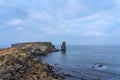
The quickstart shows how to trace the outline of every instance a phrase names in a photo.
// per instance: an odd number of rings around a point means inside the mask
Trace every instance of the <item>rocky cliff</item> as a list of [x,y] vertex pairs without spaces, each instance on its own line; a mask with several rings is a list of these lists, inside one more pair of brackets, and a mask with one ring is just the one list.
[[13,44],[12,43],[11,48],[6,48],[0,49],[0,80],[61,80],[66,77],[69,77],[70,75],[62,73],[63,74],[56,74],[54,70],[53,71],[53,67],[42,61],[38,59],[33,57],[31,54],[33,53],[42,55],[52,52],[58,51],[60,50],[56,49],[54,45],[50,42],[31,42],[27,43],[21,43]]
[[56,77],[55,79],[55,73],[53,72],[53,68],[46,63],[43,62],[38,60],[39,59],[36,59],[30,56],[32,55],[30,53],[29,55],[25,53],[22,49],[14,48],[6,48],[1,50],[0,51],[0,80],[55,80],[59,79]]
[[52,52],[58,51],[58,49],[56,49],[54,45],[50,42],[31,42],[27,43],[19,43],[10,45],[12,46],[12,47],[21,49],[27,53],[28,52],[38,54],[46,54]]

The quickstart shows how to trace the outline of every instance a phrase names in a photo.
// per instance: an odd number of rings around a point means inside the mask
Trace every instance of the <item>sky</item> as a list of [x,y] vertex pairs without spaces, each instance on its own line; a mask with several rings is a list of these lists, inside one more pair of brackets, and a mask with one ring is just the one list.
[[5,44],[9,44],[23,42],[27,42],[46,41],[50,41],[55,44],[61,44],[62,41],[66,41],[67,44],[74,45],[120,45],[120,0],[0,0],[0,43],[1,45]]

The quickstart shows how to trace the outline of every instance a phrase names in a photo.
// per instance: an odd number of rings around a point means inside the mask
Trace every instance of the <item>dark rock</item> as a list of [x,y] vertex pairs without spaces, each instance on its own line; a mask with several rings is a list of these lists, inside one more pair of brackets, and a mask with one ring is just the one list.
[[57,64],[53,64],[55,65],[59,65],[59,63],[55,63]]
[[100,80],[100,78],[95,79],[98,80]]
[[80,79],[82,80],[86,80],[88,79],[82,78]]
[[72,75],[68,74],[64,74],[65,77],[72,77]]
[[97,65],[100,67],[101,67],[105,66],[102,64]]
[[1,79],[4,80],[9,80],[11,76],[11,74],[9,73],[2,75]]
[[66,51],[66,42],[62,42],[61,49],[62,51]]
[[54,52],[62,51],[60,49],[53,49],[53,53]]

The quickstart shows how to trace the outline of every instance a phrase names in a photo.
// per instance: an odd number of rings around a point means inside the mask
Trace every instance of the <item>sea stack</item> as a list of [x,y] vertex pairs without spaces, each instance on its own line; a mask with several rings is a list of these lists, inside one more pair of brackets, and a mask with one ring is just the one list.
[[61,49],[61,51],[64,51],[65,53],[66,49],[66,42],[62,42]]

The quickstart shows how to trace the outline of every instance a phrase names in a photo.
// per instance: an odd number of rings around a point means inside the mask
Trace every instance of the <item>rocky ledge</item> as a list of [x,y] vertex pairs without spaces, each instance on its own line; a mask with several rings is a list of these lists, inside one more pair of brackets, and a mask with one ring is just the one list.
[[61,79],[60,76],[53,71],[53,67],[44,62],[43,62],[36,58],[33,58],[31,55],[31,53],[43,54],[47,54],[45,53],[56,51],[55,46],[50,43],[42,42],[40,43],[31,43],[13,44],[11,48],[5,48],[0,50],[0,80],[57,80]]
[[27,53],[32,53],[41,55],[53,52],[59,51],[59,49],[56,49],[54,45],[50,42],[30,42],[26,43],[22,43],[12,44],[11,46],[15,48],[19,48],[26,52]]

